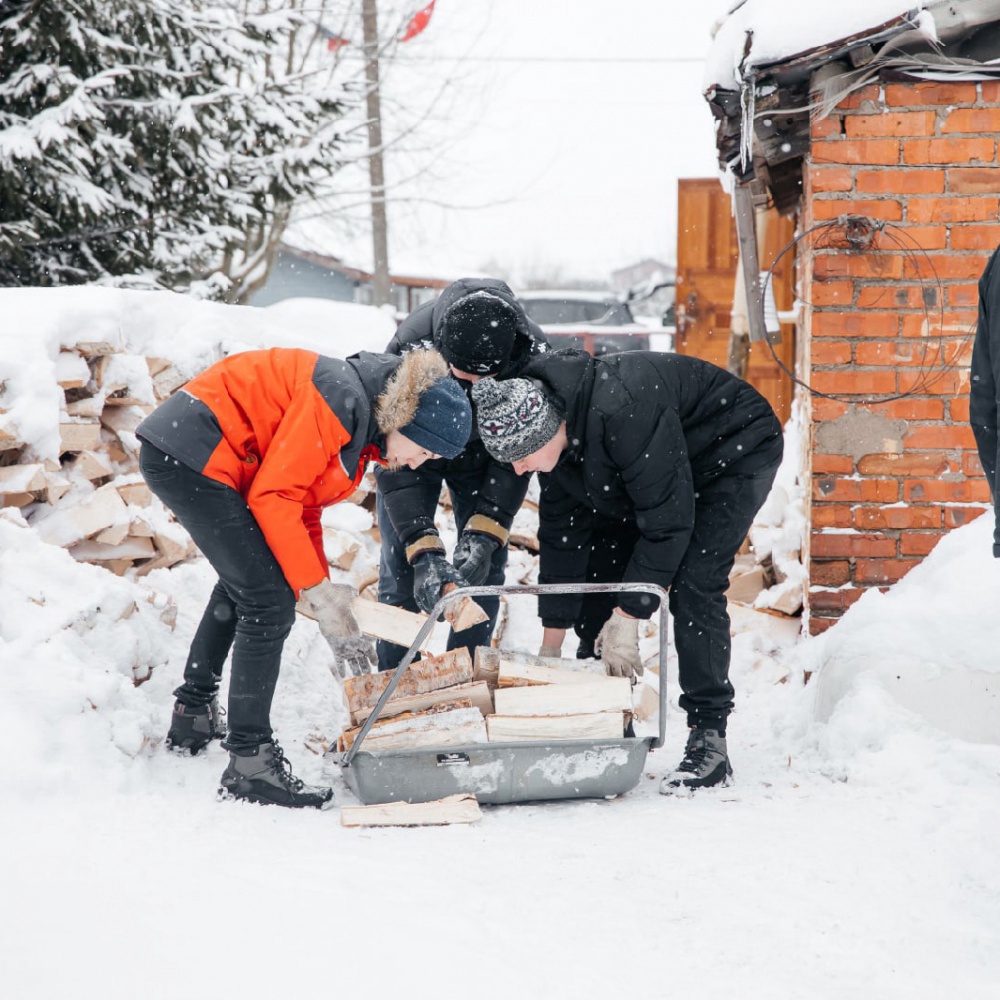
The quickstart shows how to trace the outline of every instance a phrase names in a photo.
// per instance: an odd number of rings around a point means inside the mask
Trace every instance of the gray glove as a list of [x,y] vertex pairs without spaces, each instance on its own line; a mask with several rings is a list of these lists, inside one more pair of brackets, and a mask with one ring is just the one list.
[[595,642],[595,652],[602,657],[609,675],[628,677],[643,674],[643,669],[638,646],[638,619],[628,618],[613,611],[602,628]]
[[538,656],[544,658],[561,658],[561,646],[552,646],[542,645],[539,650]]
[[301,611],[316,620],[320,631],[327,640],[334,654],[336,671],[342,679],[349,673],[356,675],[370,672],[372,667],[377,661],[373,642],[362,635],[361,630],[352,608],[352,601],[357,593],[348,585],[334,584],[327,578],[318,584],[301,591],[298,606]]
[[327,641],[334,655],[334,665],[337,675],[343,680],[347,676],[355,676],[371,673],[373,666],[378,662],[373,641],[366,636],[348,637],[327,637]]

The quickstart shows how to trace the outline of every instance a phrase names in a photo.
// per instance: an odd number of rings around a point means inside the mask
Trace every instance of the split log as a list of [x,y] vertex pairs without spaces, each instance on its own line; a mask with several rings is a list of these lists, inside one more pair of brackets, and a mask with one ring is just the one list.
[[764,568],[758,565],[751,569],[732,575],[726,594],[728,600],[746,603],[751,603],[765,587]]
[[89,382],[92,375],[85,359],[73,351],[61,351],[57,356],[55,365],[57,382],[64,390],[84,388]]
[[47,482],[46,473],[44,467],[41,463],[31,463],[29,464],[0,467],[0,494],[23,494],[45,489]]
[[123,559],[129,563],[136,560],[150,558],[156,555],[151,539],[142,537],[128,537],[117,544],[103,544],[95,539],[87,539],[69,547],[69,552],[77,561],[94,562],[116,562]]
[[46,483],[44,491],[44,499],[49,504],[54,504],[71,489],[71,483],[65,476],[58,472],[46,472]]
[[166,367],[161,369],[152,375],[152,384],[155,397],[158,402],[165,399],[189,380],[189,376],[183,374],[172,365],[168,363]]
[[[398,696],[396,692],[380,713],[380,719],[389,718],[405,713],[420,712],[444,703],[459,700],[467,701],[469,707],[477,707],[485,717],[493,712],[493,698],[485,681],[480,681],[449,686],[435,691],[406,696]],[[372,707],[363,707],[358,713],[352,713],[352,723],[357,726],[361,725],[371,713]]]
[[[487,742],[487,732],[485,719],[479,710],[471,707],[461,707],[394,718],[375,725],[362,743],[362,749],[369,751],[405,750]],[[344,749],[351,749],[344,733]]]
[[[472,682],[472,661],[465,647],[435,657],[429,656],[410,664],[393,694],[393,698],[424,694],[454,685]],[[376,673],[347,678],[344,682],[344,693],[348,709],[354,718],[363,712],[367,715],[379,699],[394,675],[394,671],[385,671]]]
[[71,344],[63,344],[63,347],[68,347],[87,357],[91,357],[125,351],[124,337],[119,330],[117,337],[113,340],[109,339],[91,340],[81,339]]
[[554,684],[586,684],[606,677],[602,666],[599,673],[588,669],[562,669],[535,663],[529,663],[516,660],[500,660],[497,685],[501,688],[524,686]]
[[408,647],[414,642],[420,630],[427,620],[427,616],[389,605],[365,600],[359,597],[354,600],[352,606],[361,628],[365,634]]
[[362,547],[360,542],[345,532],[336,529],[324,527],[322,530],[324,543],[324,548],[329,564],[343,571],[349,571]]
[[[488,621],[489,617],[483,609],[472,598],[465,596],[447,604],[442,615],[455,632],[461,632],[483,622]],[[442,594],[446,594],[458,588],[455,584],[449,583],[444,586]]]
[[101,445],[101,424],[97,421],[81,421],[77,422],[61,421],[59,425],[60,439],[60,453],[90,451],[99,449]]
[[101,395],[89,396],[67,402],[66,407],[66,415],[76,418],[90,419],[99,417],[104,407],[104,400]]
[[[414,722],[414,720],[422,720],[430,716],[438,716],[458,710],[472,709],[471,699],[458,698],[440,702],[422,711],[407,712],[388,718],[380,718],[373,723],[370,734],[401,731],[409,728],[413,725],[424,726],[423,722]],[[337,741],[338,752],[345,752],[353,746],[359,736],[362,726],[358,725],[342,731]]]
[[[659,709],[659,692],[648,683],[640,683],[636,689],[634,714],[637,720],[644,722],[651,721],[658,717]],[[660,683],[665,683],[661,679]]]
[[566,715],[533,716],[529,715],[491,715],[486,719],[489,742],[551,740],[603,739],[620,739],[624,736],[625,717],[623,712],[609,711]]
[[368,827],[443,825],[478,822],[483,816],[478,802],[473,794],[463,793],[424,803],[396,802],[363,806],[343,806],[340,810],[341,825],[349,828]]
[[152,494],[147,485],[142,481],[120,481],[115,482],[115,487],[126,504],[142,507],[149,507],[152,501]]
[[105,478],[114,474],[111,464],[103,453],[88,450],[79,452],[65,467],[69,473],[81,476],[91,481]]
[[592,678],[588,683],[568,684],[553,684],[503,688],[498,688],[494,695],[497,715],[563,715],[617,711],[632,711],[631,683],[628,678],[618,677]]
[[127,520],[126,506],[113,485],[109,483],[99,488],[78,504],[58,511],[38,524],[38,532],[44,541],[57,545],[69,545],[96,534],[121,520]]
[[4,416],[0,416],[0,451],[7,451],[22,447],[25,443],[19,429],[14,423],[12,417]]
[[495,690],[498,685],[498,677],[501,659],[499,651],[491,647],[477,646],[474,652],[474,660],[473,681],[485,681],[491,690]]

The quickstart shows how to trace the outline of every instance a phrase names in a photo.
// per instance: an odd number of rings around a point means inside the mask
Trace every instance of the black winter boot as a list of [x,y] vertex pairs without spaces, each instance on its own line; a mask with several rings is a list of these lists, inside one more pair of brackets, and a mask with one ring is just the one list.
[[263,804],[275,804],[293,808],[312,807],[323,809],[334,805],[332,788],[306,785],[292,774],[290,765],[277,742],[261,744],[253,754],[243,755],[231,752],[229,765],[221,776],[219,792],[219,799],[233,799]]
[[213,698],[208,704],[199,706],[188,706],[179,701],[175,701],[171,723],[165,743],[168,750],[195,755],[205,748],[211,740],[224,738],[227,734],[227,726],[222,717],[224,710],[220,708],[217,698]]
[[726,739],[714,729],[690,729],[684,757],[676,769],[661,781],[660,794],[672,794],[728,783],[732,770],[728,757]]

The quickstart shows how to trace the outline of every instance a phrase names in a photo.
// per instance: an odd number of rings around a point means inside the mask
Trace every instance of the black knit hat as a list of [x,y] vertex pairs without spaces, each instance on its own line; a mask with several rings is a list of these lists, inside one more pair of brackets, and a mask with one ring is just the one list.
[[471,388],[480,434],[484,446],[491,456],[499,461],[511,463],[521,460],[545,446],[557,434],[561,421],[560,415],[540,390],[529,379],[515,378],[498,382],[493,379],[482,379]]
[[518,314],[509,302],[487,290],[479,290],[461,297],[445,311],[441,318],[435,337],[436,345],[448,363],[463,372],[480,375],[495,374],[502,370],[510,358],[518,327]]

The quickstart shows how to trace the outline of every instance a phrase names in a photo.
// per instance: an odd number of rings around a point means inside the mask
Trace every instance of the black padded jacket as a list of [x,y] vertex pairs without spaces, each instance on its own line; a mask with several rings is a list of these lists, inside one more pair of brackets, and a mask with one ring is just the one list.
[[[474,513],[465,527],[493,535],[505,544],[510,526],[525,497],[530,477],[516,475],[509,464],[497,462],[485,451],[474,420],[472,435],[464,451],[452,460],[441,459],[427,462],[415,470],[405,469],[394,471],[382,468],[376,471],[377,483],[396,533],[406,548],[409,559],[423,549],[440,547],[434,520],[442,485],[453,472],[465,483],[476,482]],[[506,300],[518,314],[518,327],[510,359],[495,377],[499,379],[519,376],[530,361],[549,348],[541,328],[528,318],[510,288],[501,280],[465,278],[453,283],[436,299],[417,308],[403,322],[386,348],[386,353],[398,355],[417,348],[436,347],[441,318],[449,307],[465,295],[486,290]],[[472,383],[459,381],[468,394]]]
[[[686,550],[695,518],[696,493],[721,477],[752,477],[779,462],[783,447],[782,428],[768,401],[748,383],[703,360],[675,354],[645,351],[606,355],[596,360],[582,351],[558,351],[537,358],[523,373],[538,382],[566,419],[569,444],[553,472],[541,475],[539,542],[541,546],[540,583],[578,583],[585,582],[595,514],[607,519],[634,522],[640,535],[624,575],[625,582],[651,582],[668,589]],[[580,598],[569,595],[545,595],[538,603],[545,627],[571,628],[579,612]],[[617,603],[632,616],[648,618],[658,604],[639,594],[623,594]]]

